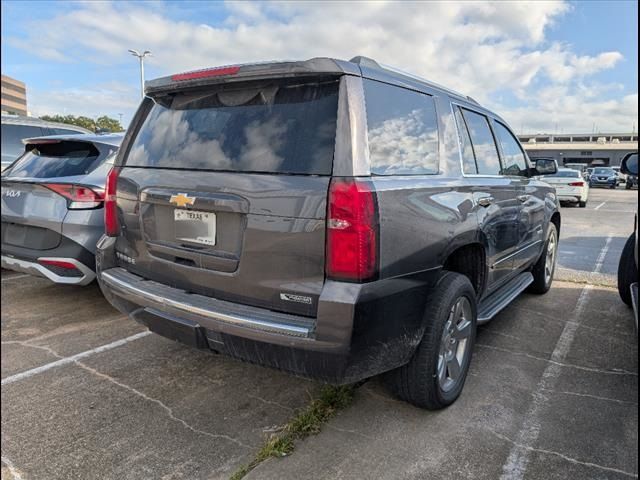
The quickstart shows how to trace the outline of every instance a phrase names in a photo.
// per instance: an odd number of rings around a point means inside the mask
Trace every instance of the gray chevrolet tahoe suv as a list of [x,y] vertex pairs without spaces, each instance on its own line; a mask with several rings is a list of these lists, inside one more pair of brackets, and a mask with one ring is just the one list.
[[349,62],[318,57],[307,61],[230,66],[179,74],[147,82],[146,96],[132,122],[107,181],[105,208],[106,235],[98,243],[97,264],[101,288],[113,305],[162,336],[245,360],[334,383],[354,382],[383,373],[396,395],[418,406],[433,409],[449,406],[460,394],[469,367],[477,325],[488,321],[526,289],[541,294],[551,288],[561,223],[554,189],[534,177],[557,170],[554,160],[541,160],[533,167],[506,122],[470,98],[376,64],[373,60],[358,56]]

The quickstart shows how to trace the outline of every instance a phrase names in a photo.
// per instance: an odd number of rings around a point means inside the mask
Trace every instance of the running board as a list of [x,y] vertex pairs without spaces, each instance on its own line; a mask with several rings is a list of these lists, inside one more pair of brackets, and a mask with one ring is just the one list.
[[478,317],[477,323],[480,325],[488,322],[502,310],[506,307],[534,281],[532,273],[526,272],[520,274],[489,296],[482,300],[479,306]]

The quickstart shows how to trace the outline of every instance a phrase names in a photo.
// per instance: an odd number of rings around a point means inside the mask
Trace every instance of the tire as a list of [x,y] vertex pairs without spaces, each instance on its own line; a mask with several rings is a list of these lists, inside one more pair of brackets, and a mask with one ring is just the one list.
[[585,201],[579,201],[579,207],[581,208],[585,208],[587,204],[587,202]]
[[632,183],[628,181],[627,181],[625,185],[625,189],[628,190],[630,190],[632,187]]
[[616,189],[616,185],[612,185],[611,184],[610,189]]
[[[548,292],[552,284],[556,266],[558,247],[558,235],[556,225],[550,222],[548,230],[547,239],[542,253],[536,264],[532,267],[531,272],[535,280],[528,286],[527,292],[538,294],[544,294]],[[547,259],[550,247],[553,249],[550,272],[547,272]],[[552,238],[554,239],[552,243]]]
[[630,236],[626,242],[621,255],[618,268],[618,288],[619,294],[623,302],[630,306],[632,305],[632,299],[630,289],[631,285],[638,281],[638,271],[634,256],[635,238],[635,233]]
[[[463,388],[471,360],[476,335],[477,315],[476,293],[468,278],[460,274],[445,271],[436,287],[430,292],[425,311],[426,328],[422,339],[409,363],[383,375],[385,382],[394,395],[418,407],[433,410],[442,409],[452,404],[459,396]],[[467,312],[460,324],[465,324],[465,343],[451,343],[449,332],[455,331],[460,333],[464,330],[454,327],[444,330],[456,313],[458,304]],[[454,382],[448,368],[450,364],[445,362],[447,352],[442,352],[442,345],[448,345],[460,352],[462,347],[462,361],[456,360],[458,374]],[[445,368],[438,368],[444,364]]]

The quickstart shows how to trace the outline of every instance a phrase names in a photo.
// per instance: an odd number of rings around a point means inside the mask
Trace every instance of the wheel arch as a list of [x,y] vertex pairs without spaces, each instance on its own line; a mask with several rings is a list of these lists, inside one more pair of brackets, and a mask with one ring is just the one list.
[[477,298],[480,298],[486,289],[487,285],[488,272],[486,258],[486,250],[484,245],[479,240],[461,245],[456,245],[456,248],[449,252],[443,262],[443,268],[444,270],[461,274],[467,277],[470,281],[476,293]]

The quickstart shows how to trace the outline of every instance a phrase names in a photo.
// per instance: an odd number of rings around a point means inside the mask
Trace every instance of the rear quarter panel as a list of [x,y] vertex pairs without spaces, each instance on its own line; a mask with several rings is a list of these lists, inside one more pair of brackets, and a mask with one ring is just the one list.
[[387,278],[440,268],[450,252],[461,246],[478,241],[477,216],[472,187],[463,180],[439,176],[397,177],[374,177],[374,183],[378,198],[378,206],[380,218],[380,277]]

